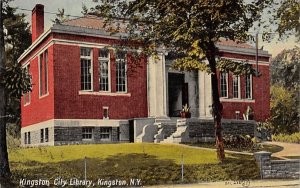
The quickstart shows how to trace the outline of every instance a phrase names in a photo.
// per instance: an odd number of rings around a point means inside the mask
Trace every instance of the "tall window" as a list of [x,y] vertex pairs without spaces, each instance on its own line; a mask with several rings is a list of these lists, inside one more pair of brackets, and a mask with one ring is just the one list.
[[82,130],[82,139],[92,139],[93,137],[93,128],[91,127],[83,127]]
[[81,57],[80,63],[81,61],[81,90],[91,91],[92,89],[92,77],[93,73],[92,64],[92,52],[90,48],[81,48],[80,53]]
[[126,53],[117,53],[116,58],[116,91],[119,92],[127,92],[127,82],[126,65]]
[[47,50],[40,54],[39,59],[39,92],[40,96],[42,96],[48,93],[48,52]]
[[233,75],[233,98],[240,98],[240,77],[238,76]]
[[98,62],[99,60],[99,85],[100,91],[110,91],[110,62],[109,51],[105,49],[99,49]]
[[245,98],[250,99],[252,99],[252,75],[246,75],[245,80]]
[[[24,105],[26,105],[30,104],[30,99],[31,95],[30,97],[30,91],[28,92],[23,94],[23,97]],[[30,70],[29,72],[30,68],[30,64],[28,64],[25,68],[26,71],[29,75]]]
[[221,97],[228,97],[228,74],[225,72],[221,72],[220,75],[220,91]]

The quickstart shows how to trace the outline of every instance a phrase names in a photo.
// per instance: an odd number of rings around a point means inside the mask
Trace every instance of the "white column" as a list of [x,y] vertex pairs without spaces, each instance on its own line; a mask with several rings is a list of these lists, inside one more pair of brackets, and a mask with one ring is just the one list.
[[200,118],[207,119],[211,119],[212,117],[212,115],[210,113],[210,107],[212,103],[212,99],[211,82],[211,76],[205,72],[199,71],[199,78],[198,76],[199,82],[198,80],[199,86],[199,114]]
[[165,55],[161,53],[160,55],[159,53],[159,60],[155,60],[153,57],[149,57],[148,60],[148,94],[149,116],[151,117],[166,117],[167,110],[166,109],[167,106],[166,101],[167,103],[166,94],[166,85],[165,64]]

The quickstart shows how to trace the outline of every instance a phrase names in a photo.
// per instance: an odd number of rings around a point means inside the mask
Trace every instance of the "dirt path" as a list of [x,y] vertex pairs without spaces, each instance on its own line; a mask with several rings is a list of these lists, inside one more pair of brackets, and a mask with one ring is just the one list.
[[300,144],[289,143],[277,142],[264,142],[267,144],[277,145],[282,147],[284,148],[283,150],[276,153],[273,153],[272,156],[281,158],[285,158],[287,156],[300,156]]

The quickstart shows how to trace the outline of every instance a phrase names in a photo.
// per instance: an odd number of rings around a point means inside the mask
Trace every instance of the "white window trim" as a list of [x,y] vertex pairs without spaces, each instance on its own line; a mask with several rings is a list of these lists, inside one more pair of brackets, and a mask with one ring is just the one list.
[[[233,99],[241,99],[241,85],[240,76],[236,75],[233,75],[232,73],[232,95]],[[234,78],[237,77],[238,79],[238,97],[234,97]]]
[[91,131],[92,137],[87,139],[88,138],[84,138],[82,137],[82,141],[90,141],[94,140],[94,127],[90,127],[86,126],[88,127],[82,127],[82,135],[84,134],[83,129],[87,128],[91,128],[92,132]]
[[[29,90],[27,93],[23,94],[23,99],[24,101],[23,106],[27,106],[30,105],[31,99],[31,93]],[[25,70],[26,68],[29,75],[29,69],[27,68],[31,65],[29,63],[24,67]],[[28,95],[28,102],[26,102],[25,97],[25,95]]]
[[[246,81],[245,82],[245,98],[249,100],[252,100],[253,98],[253,78],[252,74],[248,75],[250,76],[250,97],[246,97],[246,93],[247,91],[246,86],[247,88]],[[247,76],[246,74],[246,78],[247,80]]]
[[[224,98],[225,99],[229,98],[229,93],[228,88],[229,90],[229,86],[228,79],[229,81],[228,76],[229,75],[228,72],[225,72],[226,76],[226,96],[225,97],[221,97],[219,98]],[[221,94],[221,78],[220,80],[220,96]],[[223,72],[220,72],[220,76],[222,73]]]
[[[128,79],[127,76],[127,62],[128,64],[127,59],[127,52],[125,55],[125,60],[124,58],[125,62],[125,91],[117,91],[117,90],[116,88],[116,93],[127,93],[128,91],[127,86],[128,88],[127,79]],[[116,66],[117,64],[117,62],[123,59],[119,59],[115,58],[117,59],[115,60],[116,62]],[[117,76],[116,79],[116,87],[118,83],[117,82]],[[117,66],[115,70],[117,71]]]
[[131,97],[131,93],[115,92],[96,92],[81,90],[77,93],[80,95],[88,95],[103,96],[112,96],[127,97]]
[[[31,99],[31,93],[29,90],[27,93],[23,94],[24,105],[22,106],[26,106],[30,105]],[[25,97],[26,99],[25,95],[28,95],[28,102],[26,102]]]
[[[112,127],[100,127],[100,140],[103,141],[111,141],[112,139]],[[109,134],[109,138],[101,138],[102,133],[103,134]],[[101,131],[101,128],[106,128],[110,131],[107,133],[105,131],[105,133]]]
[[[84,46],[80,46],[80,51],[82,47],[83,48],[87,48],[91,50],[90,56],[82,56],[80,53],[80,70],[81,68],[81,59],[83,59],[90,60],[91,62],[91,71],[90,69],[91,73],[91,89],[89,90],[82,90],[80,85],[80,90],[83,91],[93,91],[93,77],[94,79],[93,71],[94,67],[93,69],[93,48],[86,47]],[[80,79],[80,83],[81,85],[81,81]]]
[[[107,58],[99,57],[98,55],[98,66],[100,65],[100,61],[103,60],[108,61],[108,91],[101,91],[100,88],[100,76],[99,79],[99,92],[102,93],[110,93],[111,91],[111,63],[110,58],[111,60],[110,51],[108,51],[108,56]],[[104,48],[100,48],[99,50],[103,49]]]
[[[47,66],[48,66],[47,69],[47,78],[46,82],[48,82],[47,85],[47,93],[46,93],[42,95],[41,94],[41,77],[40,79],[41,75],[40,65],[41,61],[41,54],[43,54],[49,49],[46,49],[39,54],[38,55],[38,65],[39,79],[38,77],[39,81],[39,89],[38,87],[39,93],[39,97],[40,99],[45,97],[49,95],[49,81],[48,83],[49,77],[49,53],[47,52],[48,61]],[[44,54],[43,57],[44,59]]]

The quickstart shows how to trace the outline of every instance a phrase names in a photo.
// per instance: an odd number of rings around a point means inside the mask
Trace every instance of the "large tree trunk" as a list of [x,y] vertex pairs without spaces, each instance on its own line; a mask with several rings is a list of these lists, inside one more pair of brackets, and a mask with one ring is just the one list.
[[[8,159],[7,145],[6,136],[6,123],[5,114],[6,116],[5,110],[6,104],[5,94],[5,90],[4,85],[0,84],[0,178],[4,180],[10,176],[10,171]],[[3,4],[2,0],[0,0],[0,78],[2,74],[3,74],[5,65],[5,49],[4,42],[3,23],[3,16],[2,12]]]
[[224,147],[222,135],[222,130],[223,130],[221,125],[222,113],[223,107],[220,101],[219,94],[218,80],[216,68],[216,61],[215,59],[217,50],[213,42],[211,42],[209,46],[210,50],[208,54],[207,52],[207,60],[208,58],[210,68],[212,72],[211,75],[212,95],[213,101],[212,108],[212,112],[214,120],[215,126],[216,145],[217,151],[217,155],[218,159],[222,162],[225,158]]

